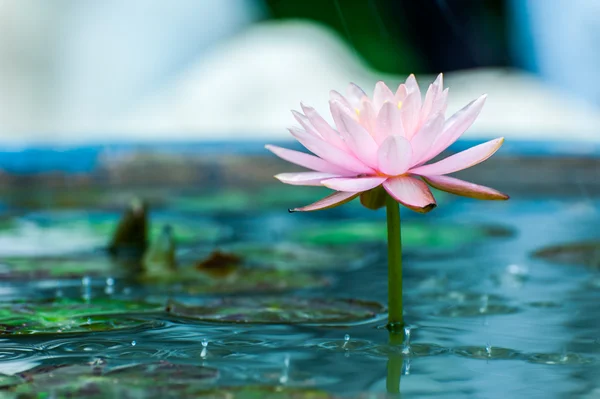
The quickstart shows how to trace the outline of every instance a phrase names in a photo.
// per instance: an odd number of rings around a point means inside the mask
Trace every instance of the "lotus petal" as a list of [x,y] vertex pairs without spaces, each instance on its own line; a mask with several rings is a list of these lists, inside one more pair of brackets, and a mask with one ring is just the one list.
[[428,212],[436,207],[436,202],[430,190],[424,182],[416,178],[409,176],[401,176],[386,180],[383,184],[384,189],[397,201],[409,208],[420,213],[424,213]]
[[428,184],[437,189],[461,196],[484,200],[505,200],[509,199],[509,196],[494,189],[458,179],[450,176],[423,176],[423,178]]
[[402,119],[402,115],[400,110],[394,103],[387,102],[381,108],[377,117],[374,131],[374,138],[380,145],[388,136],[395,135],[406,137]]
[[495,153],[499,149],[505,138],[498,138],[473,147],[448,157],[435,163],[421,166],[411,169],[410,173],[424,176],[439,175],[444,175],[468,168],[483,162]]
[[341,175],[352,175],[352,172],[330,163],[316,156],[309,154],[276,146],[272,145],[267,145],[264,147],[279,157],[287,161],[312,170],[317,172],[330,173]]
[[487,95],[483,95],[474,101],[473,101],[450,117],[446,122],[444,129],[434,142],[430,151],[427,155],[425,161],[431,159],[439,154],[455,142],[465,131],[469,129],[476,119],[481,111],[485,102]]
[[397,106],[394,94],[388,87],[384,82],[380,81],[376,85],[374,90],[373,99],[373,106],[375,110],[379,110],[385,102],[390,102]]
[[366,94],[360,87],[351,82],[347,89],[347,99],[351,106],[356,109],[359,109],[363,98],[367,97]]
[[371,167],[377,167],[377,152],[378,146],[373,138],[364,127],[344,112],[341,110],[339,115],[341,124],[343,125],[343,129],[340,130],[340,133],[352,153],[365,164]]
[[342,168],[357,173],[373,173],[374,171],[352,155],[340,149],[335,146],[320,139],[300,129],[290,128],[289,130],[296,139],[310,151],[321,158]]
[[337,191],[350,192],[361,192],[369,190],[374,188],[382,184],[388,177],[361,177],[359,178],[333,178],[322,181],[322,185]]
[[312,126],[316,129],[324,140],[330,143],[335,145],[339,148],[346,149],[347,147],[337,132],[331,127],[327,121],[323,118],[319,114],[314,108],[301,104],[302,109],[304,113],[310,122]]
[[351,201],[355,198],[360,195],[360,193],[342,192],[336,192],[312,204],[302,207],[290,209],[290,212],[294,212],[301,211],[299,212],[314,211],[328,209],[336,207],[344,204]]
[[284,183],[292,185],[317,186],[322,186],[321,182],[326,179],[337,177],[340,176],[334,174],[318,172],[300,172],[296,173],[283,173],[275,175],[277,179]]
[[417,165],[422,161],[430,150],[433,142],[443,129],[444,123],[444,118],[443,114],[438,112],[430,117],[423,125],[411,140],[411,144],[413,153],[412,160],[412,165]]
[[383,142],[379,148],[378,153],[379,170],[384,173],[390,176],[395,176],[405,173],[408,169],[411,163],[412,151],[410,142],[401,136],[390,136]]

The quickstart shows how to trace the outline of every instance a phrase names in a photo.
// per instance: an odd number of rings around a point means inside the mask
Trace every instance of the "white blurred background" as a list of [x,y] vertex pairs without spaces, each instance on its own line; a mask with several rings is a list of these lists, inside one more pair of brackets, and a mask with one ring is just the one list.
[[294,0],[0,0],[0,144],[18,145],[42,143],[93,143],[114,141],[209,140],[287,138],[286,127],[294,123],[289,111],[303,101],[326,113],[329,89],[343,90],[351,80],[370,92],[377,79],[395,85],[413,71],[424,87],[439,72],[444,72],[450,91],[450,112],[459,108],[483,92],[489,93],[485,111],[466,137],[506,136],[518,140],[600,141],[600,86],[595,76],[600,67],[600,3],[596,0],[489,0],[425,0],[419,3],[406,0],[316,0],[301,2]]

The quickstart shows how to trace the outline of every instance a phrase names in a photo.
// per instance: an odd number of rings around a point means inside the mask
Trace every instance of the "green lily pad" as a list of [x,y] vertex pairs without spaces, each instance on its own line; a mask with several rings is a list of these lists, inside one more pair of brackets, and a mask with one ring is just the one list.
[[124,260],[116,260],[109,257],[101,256],[90,256],[92,257],[61,258],[57,257],[21,258],[7,258],[2,260],[3,267],[0,267],[0,277],[7,279],[29,279],[60,278],[64,279],[101,276],[112,277],[123,275],[129,270],[135,267],[135,263]]
[[596,241],[592,241],[590,242],[583,242],[558,245],[547,247],[534,252],[533,256],[557,264],[576,265],[588,267],[596,269],[600,269],[600,242]]
[[280,270],[325,270],[352,269],[363,265],[369,257],[364,250],[349,248],[342,250],[313,245],[307,245],[285,242],[264,244],[242,242],[221,247],[226,252],[240,256],[244,263],[256,267],[271,267]]
[[220,387],[196,393],[196,398],[227,399],[334,399],[339,397],[325,391],[311,388],[302,388],[278,386],[243,386],[241,387]]
[[[403,246],[413,248],[422,248],[446,250],[455,248],[478,241],[484,237],[510,235],[509,231],[500,227],[492,227],[476,225],[444,224],[428,224],[416,222],[407,222],[402,225],[402,236]],[[303,242],[318,245],[348,245],[366,243],[386,242],[387,238],[387,229],[384,221],[345,221],[310,227],[298,232],[294,237]]]
[[140,280],[145,283],[165,287],[176,285],[178,290],[182,289],[186,292],[192,294],[250,293],[265,293],[291,290],[323,287],[329,284],[330,280],[325,277],[310,273],[287,270],[239,268],[234,268],[226,273],[221,275],[217,273],[197,270],[189,267],[185,267],[173,272],[153,275],[140,275]]
[[[0,254],[6,256],[35,255],[56,255],[75,252],[82,252],[106,246],[112,235],[119,221],[121,215],[117,213],[103,212],[55,212],[35,214],[3,223],[0,227]],[[188,218],[161,214],[151,215],[150,241],[159,236],[164,225],[172,225],[176,241],[181,244],[187,244],[201,242],[214,242],[230,234],[230,230],[226,227],[208,220]]]
[[[23,383],[24,381],[21,377],[17,376],[5,375],[0,374],[0,391],[5,389],[19,385]],[[2,397],[0,394],[0,398]]]
[[209,322],[228,323],[283,324],[345,324],[371,321],[382,315],[385,309],[381,304],[368,301],[328,298],[274,297],[234,297],[209,301],[199,305],[189,305],[173,301],[168,302],[167,311],[178,316],[187,317]]
[[188,365],[179,365],[165,362],[140,365],[132,365],[104,370],[101,366],[77,365],[51,368],[50,372],[45,368],[31,370],[26,373],[29,381],[12,388],[14,395],[32,395],[30,396],[15,396],[19,398],[37,398],[54,397],[65,398],[69,397],[102,398],[120,397],[133,398],[197,397],[195,392],[207,390],[218,376],[218,371],[212,368]]
[[51,301],[31,302],[12,302],[0,304],[0,335],[17,335],[55,333],[75,333],[109,331],[137,327],[154,327],[163,323],[150,321],[142,317],[144,312],[161,310],[157,305],[142,302],[107,299],[94,299],[89,302],[71,299],[56,299]]

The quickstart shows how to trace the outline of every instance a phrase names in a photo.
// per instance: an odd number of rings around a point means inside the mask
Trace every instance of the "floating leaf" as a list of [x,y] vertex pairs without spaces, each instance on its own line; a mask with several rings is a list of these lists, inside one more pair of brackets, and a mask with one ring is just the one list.
[[42,279],[46,278],[50,279],[59,278],[64,279],[100,276],[114,276],[119,275],[130,268],[135,267],[135,264],[127,260],[114,260],[106,256],[90,256],[88,257],[77,257],[73,258],[51,257],[11,258],[5,258],[2,262],[4,267],[0,269],[0,277],[4,279]]
[[385,310],[381,304],[374,302],[355,300],[328,298],[274,297],[233,297],[209,301],[200,305],[188,305],[171,300],[167,306],[167,311],[178,316],[188,317],[210,322],[231,323],[295,324],[344,324],[371,321],[381,315]]
[[547,247],[534,252],[533,256],[553,263],[560,264],[575,265],[584,266],[597,269],[600,269],[600,242],[594,241],[589,242],[583,242],[558,245]]
[[144,312],[159,311],[158,305],[141,302],[99,298],[89,301],[69,299],[58,299],[38,302],[30,301],[4,303],[0,305],[0,335],[40,334],[45,333],[73,333],[107,331],[144,326],[152,327],[163,323],[150,321],[142,317]]
[[230,274],[241,265],[241,258],[236,255],[219,251],[213,251],[206,259],[202,260],[195,265],[195,268],[200,271],[215,276],[225,276]]
[[338,248],[331,248],[315,245],[306,245],[286,242],[272,243],[263,243],[241,242],[220,247],[225,251],[239,256],[246,264],[261,268],[270,267],[282,270],[320,270],[353,269],[364,265],[367,260],[372,259],[372,253],[367,252],[362,249],[346,248],[342,250]]
[[306,289],[322,287],[329,284],[329,279],[319,275],[303,272],[267,269],[235,268],[230,269],[228,273],[224,274],[215,273],[214,269],[210,271],[199,270],[185,266],[174,273],[167,273],[160,275],[140,275],[140,281],[168,290],[175,285],[178,291],[182,289],[187,293],[196,294],[239,293],[265,293],[299,289]]
[[101,366],[87,365],[62,366],[49,368],[43,367],[31,370],[26,373],[28,382],[12,388],[13,392],[18,395],[39,395],[37,397],[46,397],[47,392],[52,392],[51,397],[69,397],[102,398],[121,397],[134,398],[197,397],[195,392],[207,390],[218,376],[217,370],[205,367],[188,365],[179,365],[165,362],[140,365],[129,365],[113,368],[105,368]]

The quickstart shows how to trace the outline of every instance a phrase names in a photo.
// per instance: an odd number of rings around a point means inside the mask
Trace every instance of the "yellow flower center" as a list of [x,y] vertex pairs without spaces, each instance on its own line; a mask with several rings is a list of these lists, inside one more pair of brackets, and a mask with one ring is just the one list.
[[399,101],[397,105],[397,108],[400,109],[402,108],[403,102],[401,101]]

